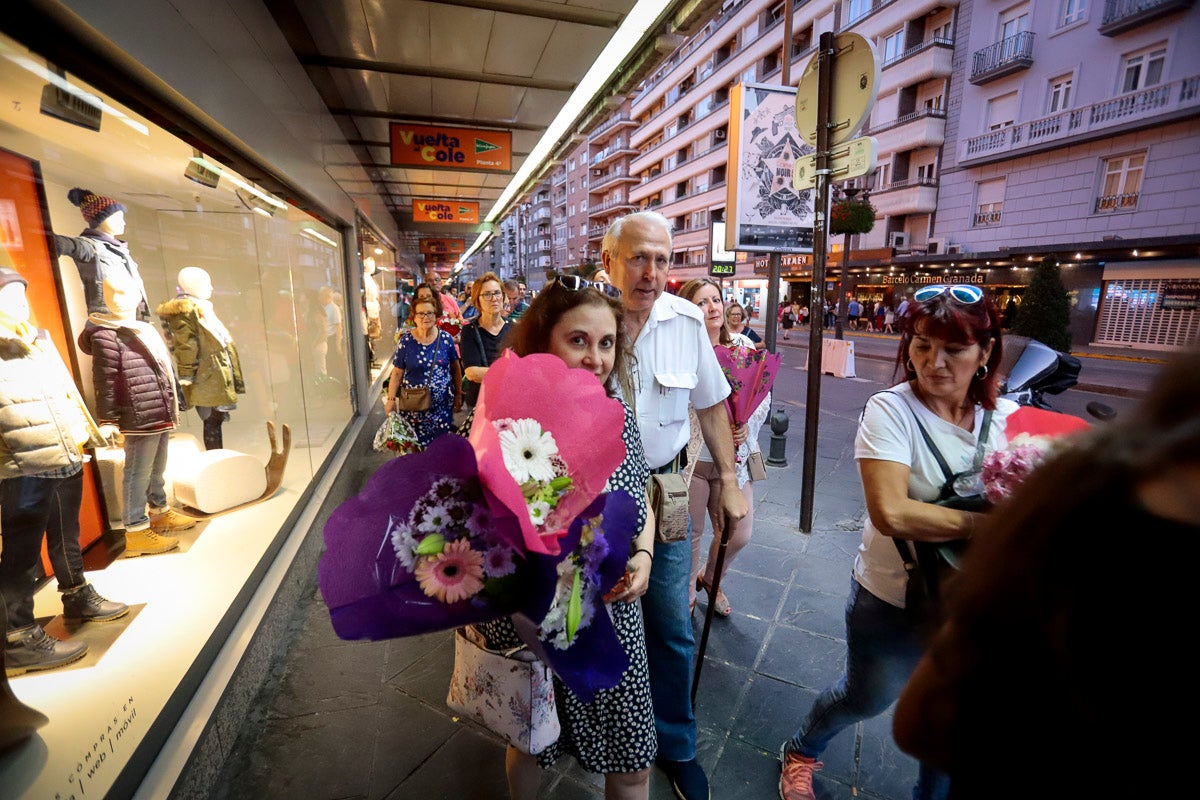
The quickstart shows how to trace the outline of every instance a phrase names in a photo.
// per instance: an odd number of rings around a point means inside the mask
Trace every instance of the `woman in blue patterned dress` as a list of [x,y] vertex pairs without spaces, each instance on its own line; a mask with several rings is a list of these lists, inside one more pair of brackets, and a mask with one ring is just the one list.
[[436,322],[440,311],[429,300],[419,300],[413,304],[410,321],[413,327],[402,335],[392,360],[393,366],[384,411],[390,414],[396,407],[396,396],[401,386],[412,387],[429,386],[431,400],[430,407],[423,411],[400,411],[401,415],[411,424],[422,447],[427,447],[434,438],[452,429],[453,414],[462,408],[461,388],[462,376],[461,364],[452,336],[436,327]]

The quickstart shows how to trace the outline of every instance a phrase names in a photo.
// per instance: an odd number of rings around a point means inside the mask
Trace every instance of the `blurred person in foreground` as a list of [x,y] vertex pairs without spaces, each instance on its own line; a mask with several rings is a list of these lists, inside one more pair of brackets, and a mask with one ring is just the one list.
[[[907,380],[890,389],[875,394],[867,401],[854,444],[868,513],[856,559],[846,608],[847,652],[844,676],[819,694],[802,725],[783,747],[780,795],[783,800],[814,800],[813,773],[824,765],[818,760],[832,739],[848,726],[883,713],[896,699],[923,652],[922,622],[904,608],[908,577],[895,540],[942,542],[971,538],[982,514],[935,505],[946,479],[922,433],[922,426],[955,473],[969,469],[979,449],[982,453],[1005,448],[1005,418],[1017,405],[997,397],[996,368],[1003,355],[998,311],[977,286],[937,286],[919,289],[911,311],[912,325],[902,338],[897,360]],[[946,776],[922,764],[913,799],[945,798]]]
[[[634,407],[646,458],[652,472],[680,473],[685,465],[690,432],[688,402],[695,408],[702,432],[720,479],[720,507],[735,523],[747,514],[746,500],[738,488],[733,440],[724,400],[731,392],[711,345],[697,306],[665,291],[672,258],[671,223],[660,213],[647,211],[632,213],[613,222],[602,242],[602,265],[620,291],[625,312],[623,332],[633,344],[636,357],[635,374],[623,397]],[[690,536],[668,543],[657,540],[654,565],[644,602],[646,636],[660,763],[678,797],[688,800],[704,800],[710,796],[707,777],[696,758],[697,728],[690,695],[695,646],[687,592],[691,574],[691,545]]]
[[[689,511],[692,529],[692,575],[689,590],[689,608],[694,607],[698,590],[703,589],[713,604],[715,613],[727,618],[732,612],[732,607],[723,589],[718,587],[714,598],[712,588],[723,525],[723,516],[717,502],[720,496],[720,481],[712,456],[693,430],[695,460],[687,466],[692,470],[689,482]],[[750,452],[758,450],[758,434],[770,408],[769,392],[744,425],[732,428],[733,443],[737,449],[736,474],[739,488],[746,500],[747,514],[734,525],[730,533],[721,576],[722,580],[739,552],[749,543],[753,526],[753,483],[750,478],[748,462]],[[689,280],[680,288],[679,296],[694,303],[703,312],[706,330],[713,347],[737,345],[754,350],[755,344],[745,335],[732,332],[725,324],[735,303],[726,306],[722,300],[719,285],[709,277]],[[706,562],[701,565],[700,556],[706,516],[712,521],[713,535]],[[693,447],[689,447],[689,462],[693,454]]]
[[[622,437],[627,456],[609,479],[606,490],[625,490],[637,503],[639,532],[632,542],[625,577],[605,597],[620,642],[630,661],[617,686],[597,692],[591,703],[585,703],[555,676],[554,682],[557,711],[562,730],[559,741],[535,757],[509,745],[506,757],[506,771],[513,800],[533,800],[537,795],[541,775],[539,765],[552,766],[561,755],[572,755],[586,771],[603,774],[607,800],[644,800],[649,794],[649,770],[657,752],[641,604],[638,600],[646,591],[654,558],[653,519],[647,505],[646,489],[649,473],[632,410],[624,401],[625,421]],[[540,352],[558,356],[568,367],[587,370],[613,395],[629,367],[627,344],[620,331],[623,312],[614,286],[590,282],[573,275],[561,275],[552,282],[535,298],[512,335],[512,349],[519,357]],[[477,626],[491,649],[505,649],[522,645],[510,617]],[[484,275],[484,287],[499,286]]]
[[[1156,687],[1188,689],[1195,669],[1189,660],[1169,653],[1155,621],[1194,603],[1192,588],[1163,561],[1192,551],[1200,531],[1200,352],[1196,348],[1167,364],[1136,412],[1085,434],[1036,471],[983,524],[948,598],[947,618],[901,694],[893,723],[899,747],[949,774],[951,798],[1066,797],[1168,797],[1179,793],[1171,767],[1181,764],[1186,738],[1168,734],[1156,755],[1167,768],[1137,769],[1120,755],[1119,735],[1159,729],[1168,713],[1138,692]],[[998,778],[1015,751],[1023,764],[1040,765],[1037,778]]]

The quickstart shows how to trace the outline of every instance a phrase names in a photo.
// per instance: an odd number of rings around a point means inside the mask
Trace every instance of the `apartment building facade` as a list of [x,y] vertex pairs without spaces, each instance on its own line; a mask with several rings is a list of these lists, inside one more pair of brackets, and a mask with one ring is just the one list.
[[964,0],[959,9],[959,31],[937,210],[936,261],[944,270],[946,259],[987,267],[988,283],[1015,283],[1013,272],[1028,271],[1029,263],[1051,255],[1063,265],[1063,278],[1072,296],[1074,341],[1172,350],[1200,340],[1200,88],[1200,12],[1191,0],[1077,0],[1003,2]]

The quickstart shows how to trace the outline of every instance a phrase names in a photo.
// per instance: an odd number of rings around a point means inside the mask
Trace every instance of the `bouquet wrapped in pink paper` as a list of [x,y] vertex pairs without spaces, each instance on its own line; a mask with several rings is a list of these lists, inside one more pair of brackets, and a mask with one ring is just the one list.
[[719,363],[731,387],[731,392],[726,402],[734,426],[744,425],[770,391],[781,362],[780,354],[738,345],[717,345],[714,349]]
[[588,371],[568,368],[557,356],[536,353],[521,358],[506,350],[490,367],[481,389],[469,438],[478,458],[480,478],[499,505],[494,511],[512,513],[519,522],[525,550],[557,556],[561,549],[559,542],[574,518],[602,492],[607,481],[626,456],[621,437],[625,414],[620,403],[606,395],[603,387]]
[[1086,421],[1074,416],[1028,406],[1024,406],[1009,415],[1006,421],[1007,448],[988,453],[982,464],[981,475],[984,496],[992,504],[998,503],[1011,495],[1017,486],[1024,482],[1035,469],[1067,442],[1070,435],[1090,427]]

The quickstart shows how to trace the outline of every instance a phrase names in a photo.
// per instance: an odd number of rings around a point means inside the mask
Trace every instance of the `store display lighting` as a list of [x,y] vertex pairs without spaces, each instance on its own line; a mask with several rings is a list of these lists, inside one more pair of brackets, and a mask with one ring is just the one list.
[[334,248],[338,246],[336,242],[313,229],[305,227],[306,228],[301,228],[301,233],[315,240]]
[[1134,249],[1132,252],[1132,256],[1134,257],[1138,257],[1139,253],[1137,249]]
[[221,166],[209,161],[202,156],[194,156],[191,161],[207,169],[211,170],[228,179],[233,185],[250,193],[269,204],[281,210],[286,210],[287,205],[283,202],[259,189]]

